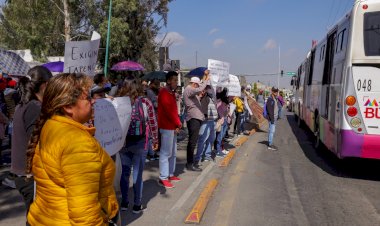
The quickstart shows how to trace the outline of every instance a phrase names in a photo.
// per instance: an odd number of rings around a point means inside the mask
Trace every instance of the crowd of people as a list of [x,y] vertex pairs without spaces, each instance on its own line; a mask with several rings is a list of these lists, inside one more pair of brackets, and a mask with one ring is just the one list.
[[[248,110],[247,100],[251,89],[242,87],[242,97],[228,96],[228,88],[211,86],[209,70],[205,71],[203,76],[191,78],[182,95],[178,95],[178,74],[174,71],[168,71],[164,85],[157,79],[147,82],[129,74],[113,85],[101,74],[91,78],[83,74],[59,74],[53,77],[50,71],[42,66],[36,66],[29,71],[27,76],[20,78],[17,84],[10,80],[5,84],[0,101],[0,142],[8,133],[11,141],[11,171],[14,176],[15,187],[23,197],[27,211],[27,225],[67,225],[71,224],[92,225],[104,225],[118,221],[118,210],[125,211],[129,210],[131,205],[132,212],[137,214],[147,209],[143,204],[143,174],[146,160],[159,159],[158,184],[168,189],[175,188],[174,183],[182,180],[176,172],[177,134],[186,127],[188,132],[187,155],[186,170],[198,172],[202,171],[200,165],[202,161],[212,161],[229,153],[224,144],[231,140],[232,136],[241,136],[245,131],[244,124],[253,112]],[[98,98],[130,97],[132,110],[130,124],[123,148],[119,152],[122,171],[120,182],[121,200],[117,200],[114,189],[115,165],[115,156],[109,156],[94,137],[93,105]],[[275,123],[281,114],[281,103],[277,97],[278,89],[273,88],[271,96],[265,105],[270,123],[268,148],[275,149],[273,142]],[[133,184],[133,201],[129,198],[128,193],[131,173]],[[233,126],[234,135],[229,134],[230,126]],[[184,107],[184,111],[179,111],[180,101]],[[7,81],[1,77],[0,85]]]

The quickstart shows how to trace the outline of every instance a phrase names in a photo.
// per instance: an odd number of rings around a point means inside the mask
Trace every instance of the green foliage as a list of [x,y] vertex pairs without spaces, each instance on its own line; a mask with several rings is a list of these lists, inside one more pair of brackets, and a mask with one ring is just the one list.
[[[155,70],[158,57],[156,51],[157,47],[154,40],[162,26],[166,26],[169,0],[147,0],[143,1],[139,0],[114,0],[113,3],[111,23],[110,52],[110,57],[109,61],[111,66],[119,61],[128,60],[136,61],[144,65],[145,69],[149,71]],[[107,20],[104,20],[100,25],[100,32],[102,37],[106,37],[107,31]],[[103,3],[102,7],[103,11],[108,13],[108,4]],[[105,49],[106,43],[106,38],[102,38],[102,45]],[[101,58],[104,59],[105,51],[100,52]]]
[[257,83],[255,82],[253,85],[252,93],[256,96],[255,97],[257,96],[259,92],[257,87]]
[[33,54],[39,58],[46,56],[48,54],[54,54],[63,51],[64,46],[59,24],[63,22],[62,17],[56,16],[60,14],[58,10],[50,1],[24,0],[11,0],[2,9],[2,14],[0,11],[0,43],[10,49],[31,49]]
[[[64,23],[63,0],[8,0],[0,11],[0,47],[4,47],[10,49],[31,49],[33,55],[39,59],[43,60],[45,56],[54,55],[63,55],[65,39],[64,34]],[[157,47],[154,40],[162,26],[166,26],[167,22],[168,5],[171,0],[113,0],[111,24],[110,53],[110,65],[123,60],[132,60],[143,64],[148,71],[156,69],[157,55],[156,51]],[[70,34],[71,40],[88,40],[94,30],[100,32],[102,39],[99,54],[99,61],[101,65],[104,65],[107,32],[108,24],[107,25],[109,1],[91,0],[67,0],[69,6],[70,26]]]

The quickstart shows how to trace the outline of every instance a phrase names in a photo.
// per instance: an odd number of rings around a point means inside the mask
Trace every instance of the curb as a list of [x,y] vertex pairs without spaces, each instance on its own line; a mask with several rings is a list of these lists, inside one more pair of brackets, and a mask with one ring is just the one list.
[[242,137],[241,137],[235,142],[235,146],[238,147],[244,144],[248,139],[248,137],[244,136]]
[[236,152],[236,149],[232,149],[227,155],[227,156],[223,158],[223,160],[219,163],[219,167],[224,167],[228,166],[231,160],[234,156]]
[[216,179],[212,179],[203,190],[200,196],[189,214],[185,220],[186,225],[187,224],[195,224],[193,223],[199,224],[209,201],[211,196],[218,184],[218,180]]

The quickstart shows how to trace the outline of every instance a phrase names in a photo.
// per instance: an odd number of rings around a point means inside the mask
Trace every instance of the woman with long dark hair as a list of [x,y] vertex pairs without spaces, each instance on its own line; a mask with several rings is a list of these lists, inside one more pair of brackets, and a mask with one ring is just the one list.
[[121,191],[122,195],[121,210],[124,211],[128,210],[129,206],[128,192],[129,188],[129,178],[133,167],[133,180],[134,200],[134,204],[132,208],[133,213],[137,214],[145,210],[147,208],[142,205],[142,201],[143,181],[142,176],[148,151],[147,146],[151,144],[147,141],[151,136],[153,143],[153,151],[157,150],[158,146],[158,132],[157,119],[152,102],[148,98],[144,97],[143,88],[140,82],[136,81],[134,77],[129,76],[124,80],[124,84],[119,91],[118,96],[126,96],[130,98],[132,106],[131,120],[125,144],[120,153],[119,151],[122,165],[122,173],[120,183]]
[[28,143],[37,120],[41,111],[41,104],[46,85],[48,81],[52,76],[51,72],[46,68],[42,66],[36,66],[29,70],[27,77],[22,77],[19,81],[18,88],[21,95],[21,100],[16,107],[13,119],[13,131],[11,153],[11,172],[16,175],[15,182],[16,187],[23,197],[27,212],[33,200],[34,190],[34,181],[32,175],[26,173],[26,155]]
[[118,214],[118,205],[113,185],[115,173],[115,163],[94,137],[95,127],[90,128],[84,125],[92,117],[94,101],[91,97],[90,89],[92,85],[92,79],[85,74],[72,74],[60,74],[52,78],[47,85],[42,104],[40,117],[34,129],[27,151],[27,173],[33,173],[36,184],[36,194],[35,201],[31,204],[27,219],[30,225],[108,225],[110,220]]

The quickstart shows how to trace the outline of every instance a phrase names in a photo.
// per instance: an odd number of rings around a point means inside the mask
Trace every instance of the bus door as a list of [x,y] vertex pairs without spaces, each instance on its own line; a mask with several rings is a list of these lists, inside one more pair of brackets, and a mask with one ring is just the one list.
[[[335,133],[334,129],[335,119],[335,113],[336,105],[335,101],[331,101],[335,98],[336,93],[332,92],[331,85],[333,83],[332,79],[336,71],[333,63],[334,61],[335,45],[337,34],[336,30],[329,34],[327,41],[326,54],[324,65],[322,85],[321,113],[320,113],[323,118],[328,121],[329,128],[324,127],[324,136],[330,139],[323,139],[327,147],[331,150],[333,150],[335,145],[333,144],[335,143],[333,139]],[[318,126],[323,126],[322,124]]]

